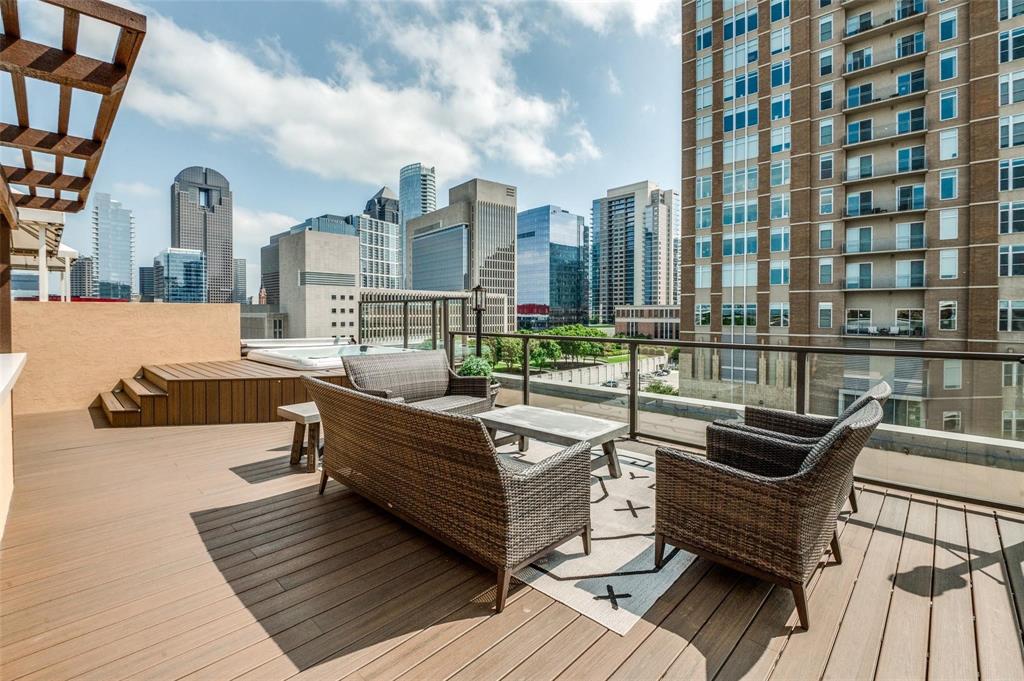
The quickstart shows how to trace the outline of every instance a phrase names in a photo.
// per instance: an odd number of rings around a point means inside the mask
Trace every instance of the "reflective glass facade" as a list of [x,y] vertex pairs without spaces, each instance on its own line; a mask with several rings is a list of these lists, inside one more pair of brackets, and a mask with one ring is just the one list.
[[164,302],[193,303],[202,303],[208,301],[207,288],[206,259],[204,253],[197,249],[184,249],[170,248],[163,251],[154,259],[153,272],[156,298]]
[[[409,220],[431,212],[437,209],[437,199],[436,176],[435,168],[425,166],[419,163],[415,163],[403,167],[400,171],[399,198],[399,212],[398,216],[400,240],[400,261],[404,269],[406,256],[405,252],[407,235],[407,224]],[[404,282],[405,275],[403,270],[403,286],[411,288],[411,282]]]
[[588,234],[583,216],[573,214],[556,206],[549,205],[521,212],[517,217],[517,309],[520,328],[540,328],[585,322],[588,316],[587,283],[589,278],[587,252]]
[[97,288],[97,295],[103,298],[129,300],[131,298],[134,268],[134,220],[132,211],[122,206],[120,202],[111,199],[110,194],[96,193],[93,198],[92,229],[92,245],[94,276]]
[[417,290],[452,291],[461,291],[470,288],[469,275],[469,225],[461,224],[418,234],[412,240],[413,288]]

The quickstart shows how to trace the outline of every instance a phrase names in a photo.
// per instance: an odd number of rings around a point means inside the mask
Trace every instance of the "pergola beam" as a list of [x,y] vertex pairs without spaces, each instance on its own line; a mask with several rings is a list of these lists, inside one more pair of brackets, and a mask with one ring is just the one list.
[[146,16],[101,0],[43,0],[48,4],[80,13],[80,14],[136,32],[142,33],[146,31]]
[[18,208],[27,208],[40,209],[61,212],[78,212],[85,206],[82,202],[78,200],[63,199],[54,197],[47,197],[36,195],[19,194],[14,196],[16,205]]
[[100,144],[93,140],[31,128],[27,128],[10,124],[0,123],[0,146],[6,146],[19,149],[50,154],[59,154],[69,157],[90,161],[100,148]]
[[33,185],[37,187],[79,192],[85,189],[90,181],[88,178],[74,175],[69,175],[35,169],[33,170],[4,165],[0,167],[4,176],[9,184]]
[[106,96],[121,91],[127,82],[127,70],[122,66],[77,54],[70,54],[60,49],[5,35],[0,36],[0,69],[21,77],[29,77]]

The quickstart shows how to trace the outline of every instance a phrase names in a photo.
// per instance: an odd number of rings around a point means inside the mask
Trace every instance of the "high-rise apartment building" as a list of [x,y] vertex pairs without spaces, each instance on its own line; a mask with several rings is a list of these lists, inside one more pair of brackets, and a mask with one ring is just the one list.
[[247,303],[247,266],[246,259],[242,258],[234,258],[233,263],[233,301],[242,304]]
[[140,266],[138,269],[140,302],[153,302],[155,298],[156,292],[154,276],[154,268],[151,266]]
[[668,304],[672,302],[674,270],[678,270],[673,242],[679,223],[678,201],[674,191],[660,189],[649,180],[607,190],[605,197],[594,200],[592,210],[591,243],[591,306],[597,321],[612,324],[616,305]]
[[574,214],[557,206],[546,205],[517,213],[516,273],[518,285],[517,298],[518,323],[521,328],[540,329],[567,324],[584,323],[588,320],[589,272],[588,265],[589,232],[584,216]]
[[92,224],[92,265],[94,269],[93,277],[97,297],[119,300],[130,300],[132,295],[134,266],[134,218],[131,211],[105,193],[95,193],[93,197]]
[[167,303],[208,303],[206,260],[204,252],[198,249],[189,249],[169,248],[164,250],[154,258],[153,264],[155,292],[155,299]]
[[182,170],[176,177],[171,187],[171,244],[173,248],[199,250],[204,253],[206,264],[208,301],[212,303],[230,303],[234,298],[233,255],[233,200],[229,182],[222,174],[210,168],[194,166]]
[[71,296],[75,298],[88,298],[97,296],[94,275],[95,270],[93,264],[93,259],[90,257],[80,257],[73,262],[71,268],[70,279]]
[[502,322],[509,329],[516,329],[516,187],[479,179],[474,179],[449,189],[449,205],[407,221],[407,278],[413,290],[468,290],[480,284],[492,293],[504,295],[507,302],[504,310],[487,310],[485,323],[492,326]]
[[392,190],[385,185],[368,201],[364,209],[364,214],[377,220],[394,223],[399,223],[400,205],[399,200]]
[[[1024,4],[1008,0],[969,2],[926,0],[764,0],[685,1],[682,7],[682,338],[833,346],[995,351],[1024,340],[1024,111]],[[1017,436],[1024,412],[1004,405],[1003,392],[1019,385],[1020,370],[1011,364],[1004,376],[962,360],[872,360],[821,355],[815,359],[811,393],[818,410],[838,409],[869,382],[885,377],[896,389],[886,409],[889,422],[932,428]],[[749,401],[793,392],[793,366],[780,353],[697,353],[687,388],[722,393],[725,384],[742,385]]]
[[[406,248],[408,237],[407,224],[409,220],[434,211],[437,207],[437,190],[436,169],[419,163],[414,163],[403,167],[400,171],[399,188],[399,220],[400,227],[401,261],[404,267],[408,267]],[[404,286],[411,289],[411,283],[405,275],[403,270]]]

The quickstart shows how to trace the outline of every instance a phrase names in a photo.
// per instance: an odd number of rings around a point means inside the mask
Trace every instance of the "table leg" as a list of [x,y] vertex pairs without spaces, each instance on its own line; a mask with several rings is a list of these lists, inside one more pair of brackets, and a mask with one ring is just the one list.
[[496,443],[497,437],[497,430],[494,428],[487,428],[487,431],[488,435],[492,441],[492,442]]
[[528,451],[529,445],[529,438],[525,436],[519,436],[518,449],[520,452],[524,452]]
[[614,440],[602,444],[602,449],[608,461],[608,466],[609,472],[613,478],[620,478],[622,473],[617,454],[616,446]]
[[316,469],[317,457],[319,450],[319,439],[320,423],[311,423],[308,427],[308,440],[306,449],[307,461],[307,472],[315,472]]
[[303,442],[305,435],[305,425],[301,423],[295,423],[290,456],[290,464],[294,465],[299,463],[302,454]]

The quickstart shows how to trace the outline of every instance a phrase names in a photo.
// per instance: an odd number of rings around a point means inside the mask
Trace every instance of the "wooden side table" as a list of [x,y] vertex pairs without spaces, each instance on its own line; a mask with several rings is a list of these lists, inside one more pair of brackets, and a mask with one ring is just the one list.
[[[307,472],[316,472],[317,456],[319,449],[320,415],[314,402],[278,406],[277,416],[295,422],[295,427],[290,458],[290,463],[294,465],[299,463],[304,452],[307,457]],[[303,447],[303,440],[307,440],[307,445]]]

